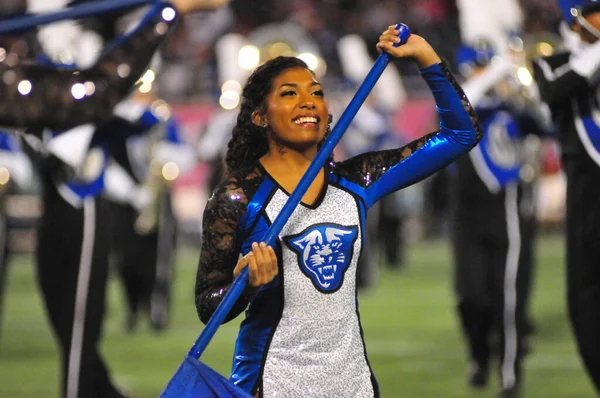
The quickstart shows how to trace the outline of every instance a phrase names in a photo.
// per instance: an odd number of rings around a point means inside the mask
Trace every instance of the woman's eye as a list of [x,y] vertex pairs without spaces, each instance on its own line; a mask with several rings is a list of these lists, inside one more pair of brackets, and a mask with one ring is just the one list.
[[295,91],[293,91],[289,90],[291,91],[286,91],[282,92],[281,96],[292,96],[296,94]]
[[324,91],[322,90],[318,90],[313,93],[313,94],[321,97],[324,97]]

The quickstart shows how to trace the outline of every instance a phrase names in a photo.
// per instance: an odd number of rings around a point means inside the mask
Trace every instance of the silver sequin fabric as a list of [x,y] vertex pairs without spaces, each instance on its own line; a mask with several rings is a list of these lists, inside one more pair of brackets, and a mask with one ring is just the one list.
[[[366,359],[364,343],[361,337],[356,298],[356,268],[361,246],[360,218],[355,200],[349,193],[330,185],[321,203],[315,208],[302,205],[298,206],[281,232],[281,238],[301,233],[316,224],[332,224],[358,228],[358,236],[354,242],[353,253],[340,288],[332,293],[325,293],[316,288],[309,276],[302,272],[297,253],[282,242],[284,304],[282,317],[275,331],[268,350],[263,372],[263,396],[271,397],[374,397],[374,391],[371,379],[371,372]],[[270,221],[274,220],[289,197],[279,189],[265,209]]]

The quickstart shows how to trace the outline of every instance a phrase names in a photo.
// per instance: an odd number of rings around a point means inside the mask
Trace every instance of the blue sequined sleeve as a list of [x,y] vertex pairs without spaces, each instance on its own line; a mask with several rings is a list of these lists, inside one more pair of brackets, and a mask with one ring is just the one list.
[[[84,70],[20,60],[12,54],[0,61],[0,125],[14,127],[47,128],[58,130],[65,130],[85,123],[97,123],[113,118],[113,107],[126,96],[146,69],[158,47],[172,28],[177,19],[161,12],[168,4],[163,4],[153,8],[138,25],[136,29],[107,46],[93,67]],[[167,20],[163,15],[169,16]]]
[[425,68],[420,71],[430,88],[434,97],[441,126],[438,131],[428,134],[398,149],[365,153],[334,165],[333,172],[343,178],[363,188],[366,203],[369,207],[384,196],[392,192],[416,183],[442,169],[473,148],[481,139],[483,134],[474,110],[464,93],[445,64],[441,63]]

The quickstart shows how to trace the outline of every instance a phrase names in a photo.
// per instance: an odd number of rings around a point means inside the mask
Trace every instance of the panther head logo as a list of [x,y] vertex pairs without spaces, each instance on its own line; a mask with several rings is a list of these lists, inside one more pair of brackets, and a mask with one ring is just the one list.
[[325,293],[331,293],[337,291],[340,287],[353,254],[354,244],[358,234],[357,226],[348,227],[335,224],[318,224],[308,228],[300,234],[292,235],[284,238],[287,246],[297,254],[299,264],[303,273],[310,278],[317,289]]

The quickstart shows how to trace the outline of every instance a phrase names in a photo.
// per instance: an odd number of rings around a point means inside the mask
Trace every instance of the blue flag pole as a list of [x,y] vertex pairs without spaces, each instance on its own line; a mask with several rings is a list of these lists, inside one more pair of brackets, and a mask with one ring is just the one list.
[[[345,132],[377,81],[390,61],[389,54],[381,53],[378,58],[330,134],[276,218],[265,234],[261,241],[268,245],[272,245],[322,167]],[[196,364],[190,366],[190,360],[197,362],[221,324],[248,284],[248,268],[246,266],[234,281],[230,289],[190,350],[185,360],[173,377],[160,398],[189,397],[196,396],[196,389],[201,384],[198,379],[202,378],[201,371]],[[400,42],[394,45],[398,46],[404,44],[411,34],[409,28],[403,24],[399,24],[395,27],[399,32]],[[229,395],[233,397],[243,397],[248,395],[242,392],[240,395]],[[198,372],[195,378],[189,372]]]
[[105,0],[101,1],[85,3],[65,8],[55,12],[22,16],[0,20],[0,35],[22,32],[34,28],[38,26],[66,20],[78,19],[90,16],[123,9],[139,7],[145,5],[154,3],[158,0]]

